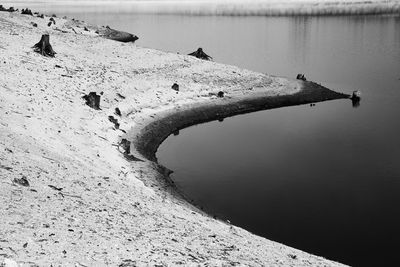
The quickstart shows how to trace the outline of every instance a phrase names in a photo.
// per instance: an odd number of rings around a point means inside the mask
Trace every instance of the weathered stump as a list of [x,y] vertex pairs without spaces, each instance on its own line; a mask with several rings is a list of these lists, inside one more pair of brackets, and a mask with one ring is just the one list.
[[124,138],[120,141],[119,146],[120,148],[124,154],[129,154],[130,152],[130,150],[131,142]]
[[306,81],[305,75],[303,74],[297,74],[297,75],[296,79],[304,81]]
[[353,91],[352,96],[350,98],[352,102],[352,106],[355,107],[355,108],[360,106],[361,94],[361,92],[359,91]]
[[31,10],[27,8],[25,9],[23,9],[21,10],[21,14],[28,15],[34,16],[33,15],[33,14]]
[[42,35],[41,39],[38,43],[33,46],[35,52],[41,53],[43,56],[54,57],[56,53],[52,48],[51,44],[50,46],[49,35],[47,34],[43,35]]
[[92,108],[98,110],[100,110],[100,95],[97,95],[96,92],[90,92],[88,95],[84,95],[82,98],[86,100],[86,105],[87,105]]
[[205,60],[211,60],[212,58],[212,57],[208,55],[204,52],[202,48],[198,48],[198,50],[187,55],[195,56],[197,58]]
[[174,83],[171,87],[173,90],[178,91],[179,91],[179,85],[176,83]]

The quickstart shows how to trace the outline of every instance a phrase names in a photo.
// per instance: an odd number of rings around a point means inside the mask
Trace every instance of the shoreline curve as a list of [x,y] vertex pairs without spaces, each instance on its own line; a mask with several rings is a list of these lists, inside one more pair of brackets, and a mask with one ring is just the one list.
[[178,110],[172,109],[163,112],[157,119],[149,120],[142,125],[134,127],[129,135],[133,145],[132,150],[136,153],[148,160],[158,164],[156,156],[157,149],[168,136],[175,132],[193,125],[204,123],[215,120],[219,120],[241,114],[264,110],[312,103],[338,99],[349,99],[350,95],[333,91],[323,86],[311,81],[304,81],[300,91],[290,95],[263,96],[258,93],[251,94],[247,96],[226,98],[221,98],[209,101],[196,102],[182,106]]

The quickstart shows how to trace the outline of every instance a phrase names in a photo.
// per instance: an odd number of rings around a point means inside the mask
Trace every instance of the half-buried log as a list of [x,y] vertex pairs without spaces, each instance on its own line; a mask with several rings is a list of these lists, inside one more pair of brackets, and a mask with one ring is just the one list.
[[109,39],[121,42],[132,42],[132,43],[139,39],[137,36],[130,33],[115,30],[109,27],[104,27],[98,30],[99,35],[108,39]]
[[54,57],[56,53],[52,48],[51,44],[50,46],[49,35],[47,34],[43,35],[42,35],[41,39],[38,43],[33,46],[35,52],[37,52],[43,55],[43,56]]

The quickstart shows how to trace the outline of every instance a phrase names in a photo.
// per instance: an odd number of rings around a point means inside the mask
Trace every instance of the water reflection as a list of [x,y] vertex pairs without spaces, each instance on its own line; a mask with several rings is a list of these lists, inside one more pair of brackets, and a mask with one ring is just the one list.
[[[268,238],[332,259],[356,266],[388,266],[397,264],[396,240],[400,235],[400,211],[394,203],[400,203],[400,165],[394,163],[400,158],[400,127],[397,116],[400,112],[399,69],[399,18],[386,17],[366,17],[259,18],[252,20],[237,18],[236,22],[246,26],[235,27],[235,35],[245,36],[242,47],[246,47],[248,40],[254,40],[252,49],[243,50],[245,65],[257,70],[294,77],[299,72],[306,73],[307,79],[321,82],[328,87],[343,92],[350,93],[361,88],[363,92],[363,108],[355,112],[347,101],[329,102],[315,106],[284,108],[234,117],[221,123],[213,122],[182,130],[179,138],[169,138],[162,145],[158,153],[159,162],[176,171],[173,179],[179,187],[209,211]],[[221,27],[229,33],[229,25],[220,19],[214,27]],[[360,98],[351,98],[353,108],[360,107]],[[233,42],[229,35],[225,35],[226,46]],[[240,42],[236,42],[231,51],[235,51]],[[228,56],[215,51],[216,56]],[[257,27],[262,23],[270,27]],[[251,26],[254,31],[246,30]]]

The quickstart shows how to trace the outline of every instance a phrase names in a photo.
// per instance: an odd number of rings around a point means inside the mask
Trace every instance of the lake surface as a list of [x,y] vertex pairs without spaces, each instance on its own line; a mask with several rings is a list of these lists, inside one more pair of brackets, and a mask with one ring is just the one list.
[[207,211],[265,237],[330,259],[357,266],[392,266],[397,265],[400,233],[400,122],[400,16],[308,17],[220,17],[130,14],[126,8],[116,7],[45,5],[31,3],[27,5],[34,10],[72,17],[94,23],[132,32],[140,37],[138,45],[174,52],[189,53],[201,47],[217,61],[275,75],[293,77],[298,73],[305,73],[307,78],[337,90],[350,93],[354,90],[362,91],[361,107],[352,108],[350,101],[342,100],[316,104],[316,106],[298,106],[258,112],[229,118],[221,122],[211,122],[182,130],[178,136],[171,136],[160,147],[157,154],[160,163],[175,171],[172,178],[181,190]]

